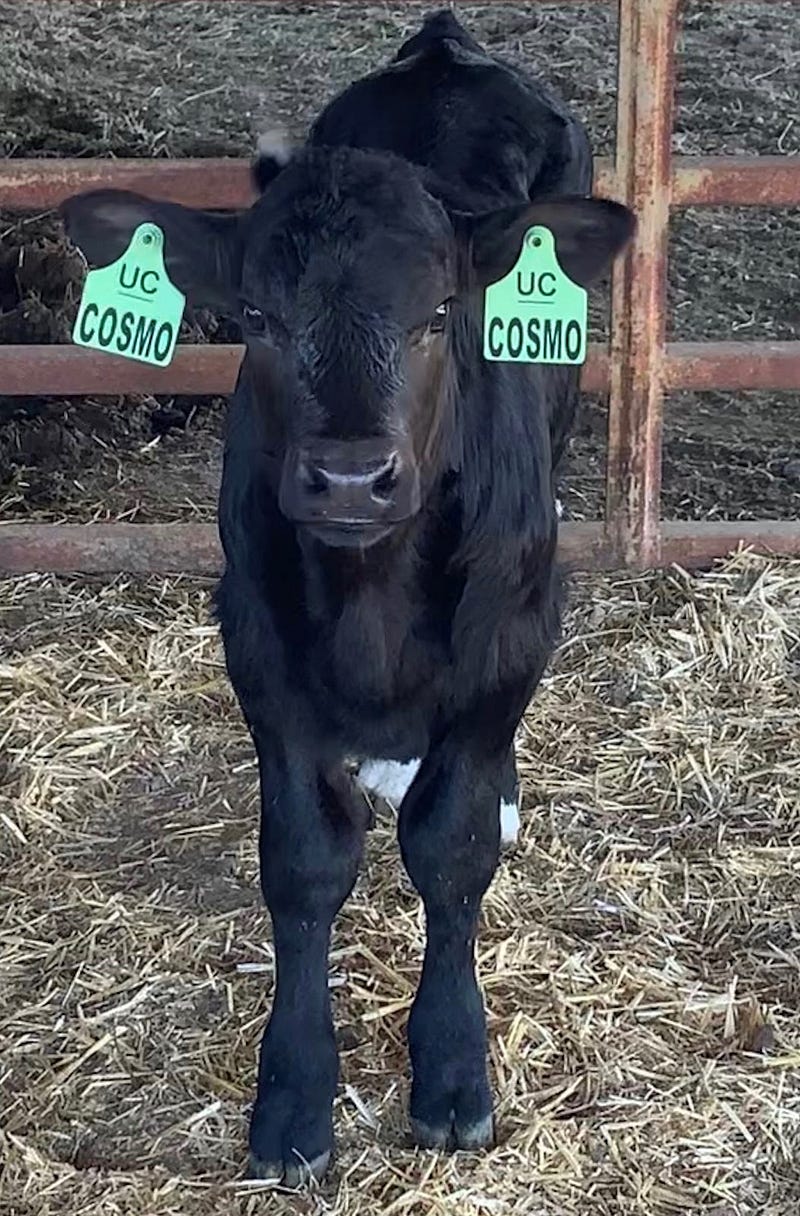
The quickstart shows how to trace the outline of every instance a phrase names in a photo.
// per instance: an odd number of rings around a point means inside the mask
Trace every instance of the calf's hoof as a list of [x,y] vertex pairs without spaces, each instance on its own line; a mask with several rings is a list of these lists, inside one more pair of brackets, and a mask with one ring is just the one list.
[[446,1083],[423,1084],[415,1083],[411,1088],[410,1119],[413,1137],[418,1146],[429,1149],[474,1151],[494,1146],[494,1124],[491,1093],[486,1078],[478,1076],[473,1081],[453,1088]]
[[419,1147],[427,1149],[475,1151],[492,1147],[495,1141],[493,1116],[491,1114],[474,1122],[461,1122],[456,1118],[455,1112],[451,1112],[449,1120],[440,1124],[432,1125],[413,1117],[411,1119],[412,1134],[415,1142]]
[[251,1120],[249,1140],[250,1153],[248,1171],[248,1178],[274,1182],[292,1188],[313,1180],[320,1181],[326,1171],[332,1155],[333,1135],[330,1107],[313,1115],[308,1104],[300,1108],[288,1090],[276,1090],[271,1093],[268,1100],[255,1106]]
[[293,1161],[276,1160],[272,1161],[264,1161],[251,1151],[248,1162],[247,1177],[256,1180],[271,1181],[289,1188],[295,1188],[312,1181],[321,1181],[327,1171],[331,1157],[331,1150],[327,1150],[308,1162],[298,1153]]

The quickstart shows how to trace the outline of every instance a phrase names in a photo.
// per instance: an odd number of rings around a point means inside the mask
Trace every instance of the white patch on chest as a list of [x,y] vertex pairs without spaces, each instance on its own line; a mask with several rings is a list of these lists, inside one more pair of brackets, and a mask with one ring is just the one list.
[[407,762],[401,762],[389,760],[368,760],[361,765],[357,777],[358,784],[366,791],[380,796],[395,806],[400,805],[420,766],[420,759],[413,759]]
[[[389,760],[368,760],[361,765],[356,779],[361,788],[384,799],[396,808],[401,804],[417,773],[421,762],[418,758],[407,762],[401,762]],[[501,799],[499,808],[501,839],[502,844],[509,845],[517,842],[520,825],[519,811],[517,802],[507,802]]]

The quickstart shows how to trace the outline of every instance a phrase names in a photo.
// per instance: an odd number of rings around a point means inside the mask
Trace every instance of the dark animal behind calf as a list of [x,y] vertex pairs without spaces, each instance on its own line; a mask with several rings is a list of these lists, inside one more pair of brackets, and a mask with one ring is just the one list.
[[399,806],[399,837],[405,865],[424,902],[428,934],[421,981],[409,1021],[412,1126],[418,1144],[480,1148],[494,1137],[484,1018],[472,957],[480,903],[498,862],[501,807],[508,823],[516,802],[514,731],[546,664],[558,631],[554,473],[578,394],[576,369],[486,362],[481,337],[483,288],[509,271],[532,224],[551,228],[563,270],[584,285],[603,271],[630,236],[633,217],[617,203],[589,199],[591,159],[584,129],[562,104],[523,73],[489,58],[448,13],[427,21],[388,67],[352,85],[321,114],[307,143],[287,158],[261,157],[253,172],[263,194],[248,212],[224,217],[111,191],[76,197],[64,206],[69,232],[91,260],[106,264],[121,253],[138,223],[153,220],[165,231],[168,273],[192,302],[210,304],[239,316],[247,349],[230,411],[219,517],[227,567],[216,598],[228,669],[258,752],[262,799],[260,847],[262,886],[272,919],[278,972],[272,1014],[263,1039],[250,1139],[253,1171],[291,1181],[324,1171],[333,1145],[331,1110],[339,1069],[326,980],[331,923],[355,881],[368,819],[367,805],[350,775],[354,761],[364,785],[392,792]]

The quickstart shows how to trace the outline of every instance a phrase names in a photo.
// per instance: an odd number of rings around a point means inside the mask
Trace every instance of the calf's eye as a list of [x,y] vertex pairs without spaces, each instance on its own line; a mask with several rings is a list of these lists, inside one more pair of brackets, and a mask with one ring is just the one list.
[[410,339],[414,346],[424,344],[426,339],[432,334],[438,334],[444,331],[452,300],[448,298],[437,306],[426,322],[422,323],[410,331]]
[[451,300],[447,299],[437,306],[429,327],[432,332],[442,332],[448,315],[450,310]]

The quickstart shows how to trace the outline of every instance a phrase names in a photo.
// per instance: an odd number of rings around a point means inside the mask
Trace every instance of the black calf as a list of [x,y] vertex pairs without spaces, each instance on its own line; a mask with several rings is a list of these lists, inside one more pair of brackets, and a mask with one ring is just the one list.
[[292,1181],[324,1171],[333,1146],[331,1111],[339,1072],[326,978],[330,928],[356,877],[368,815],[351,773],[354,761],[364,785],[394,789],[403,859],[426,908],[427,942],[421,981],[409,1022],[412,1125],[420,1145],[476,1148],[493,1137],[484,1012],[472,962],[480,904],[497,864],[501,825],[514,828],[514,731],[541,675],[558,632],[554,474],[577,396],[577,370],[485,362],[482,356],[482,290],[510,269],[532,224],[551,228],[562,268],[584,285],[603,270],[632,233],[632,217],[618,204],[590,199],[591,163],[585,133],[562,105],[521,73],[492,61],[447,13],[430,20],[386,69],[358,82],[328,107],[297,154],[256,165],[262,198],[244,215],[221,217],[110,190],[72,199],[64,207],[69,231],[91,260],[106,264],[121,253],[138,223],[151,219],[165,231],[167,271],[193,303],[211,303],[239,316],[247,349],[230,414],[218,521],[227,564],[216,600],[228,669],[257,749],[261,782],[260,875],[273,924],[277,973],[273,1010],[263,1041],[250,1138],[253,1172]]

